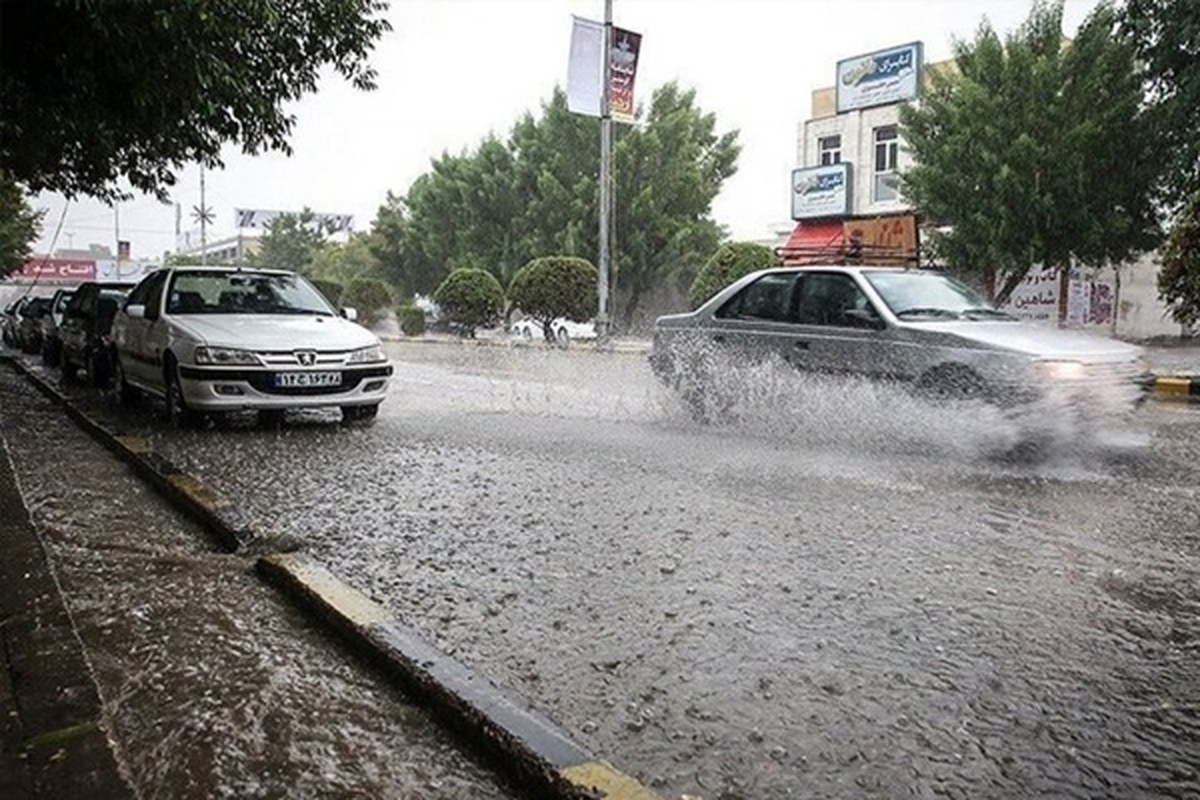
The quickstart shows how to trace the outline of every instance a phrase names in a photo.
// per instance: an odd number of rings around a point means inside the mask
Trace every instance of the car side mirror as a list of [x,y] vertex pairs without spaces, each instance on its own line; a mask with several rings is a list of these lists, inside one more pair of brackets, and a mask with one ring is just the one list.
[[353,322],[357,320],[357,312],[355,308],[351,307],[344,307],[340,309],[341,316],[348,320]]
[[859,327],[869,328],[878,330],[885,327],[884,321],[878,316],[874,310],[868,309],[849,309],[844,312],[844,316],[855,323]]
[[133,304],[125,307],[124,312],[128,317],[136,319],[144,319],[146,316],[146,306],[139,304]]

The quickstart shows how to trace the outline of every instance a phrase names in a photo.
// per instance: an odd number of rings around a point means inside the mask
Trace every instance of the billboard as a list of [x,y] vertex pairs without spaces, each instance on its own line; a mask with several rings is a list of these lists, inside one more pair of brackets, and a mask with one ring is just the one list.
[[923,53],[922,42],[915,42],[847,59],[837,62],[835,87],[836,97],[836,109],[838,113],[915,99],[919,95]]
[[[299,216],[305,212],[287,212],[275,210],[251,209],[235,209],[235,225],[238,229],[251,228],[267,229],[275,217],[285,214]],[[311,225],[322,228],[334,233],[351,230],[353,225],[353,216],[348,214],[314,213]]]
[[792,171],[791,180],[791,215],[793,220],[842,216],[850,213],[852,196],[851,185],[851,166],[847,161],[837,164],[806,168],[799,168]]

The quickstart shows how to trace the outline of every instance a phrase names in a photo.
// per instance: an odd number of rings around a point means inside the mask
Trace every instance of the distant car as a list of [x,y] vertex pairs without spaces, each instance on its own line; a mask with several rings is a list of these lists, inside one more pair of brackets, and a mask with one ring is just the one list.
[[208,413],[254,410],[275,418],[289,408],[339,407],[344,421],[373,420],[387,392],[393,370],[376,336],[351,320],[353,309],[336,310],[303,276],[280,270],[203,267],[174,267],[153,272],[133,289],[113,326],[117,386],[123,401],[143,392],[165,399],[168,419],[179,425],[192,424]]
[[[941,399],[979,400],[1010,409],[1042,400],[1061,401],[1092,419],[1123,415],[1145,397],[1150,382],[1139,347],[1111,339],[1024,322],[992,307],[971,289],[948,275],[928,270],[877,267],[807,266],[761,270],[733,282],[691,313],[664,316],[656,319],[650,363],[657,377],[680,393],[695,415],[704,417],[713,407],[719,369],[771,357],[803,371],[898,381],[926,396]],[[717,398],[716,408],[729,399]]]
[[[553,341],[561,345],[566,345],[573,340],[588,340],[597,338],[597,334],[594,324],[590,322],[582,323],[560,317],[551,321],[550,330]],[[544,338],[544,332],[541,324],[535,320],[527,318],[513,323],[510,327],[511,334],[527,342],[537,338]]]
[[86,384],[102,388],[110,385],[115,373],[111,329],[118,310],[134,283],[85,282],[77,288],[63,310],[63,320],[58,329],[58,337],[60,341],[59,362],[64,381],[73,382],[82,370]]
[[17,311],[17,322],[14,337],[14,344],[25,353],[36,353],[40,352],[42,340],[42,319],[49,314],[51,305],[51,297],[30,297]]
[[71,287],[57,290],[51,300],[50,313],[45,316],[42,321],[42,332],[41,355],[43,363],[51,367],[59,366],[61,359],[61,343],[60,328],[66,307],[75,290]]
[[29,299],[29,295],[22,295],[14,299],[4,308],[2,319],[0,319],[0,331],[4,345],[17,348],[17,330],[20,320],[19,311]]

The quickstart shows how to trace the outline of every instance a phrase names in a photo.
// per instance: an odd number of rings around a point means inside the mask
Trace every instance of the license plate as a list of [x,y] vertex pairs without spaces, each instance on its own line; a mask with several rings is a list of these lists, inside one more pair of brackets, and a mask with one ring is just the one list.
[[337,386],[341,384],[342,377],[340,372],[289,372],[287,373],[279,373],[274,376],[274,386],[283,388],[292,387],[318,387]]

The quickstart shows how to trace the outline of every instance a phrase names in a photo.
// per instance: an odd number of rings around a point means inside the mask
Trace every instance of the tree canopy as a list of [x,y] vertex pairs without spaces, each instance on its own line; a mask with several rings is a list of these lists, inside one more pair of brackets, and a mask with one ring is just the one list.
[[1034,264],[1062,269],[1077,261],[1089,265],[1120,263],[1155,246],[1160,234],[1151,192],[1158,172],[1159,144],[1142,104],[1142,77],[1132,45],[1117,35],[1117,17],[1110,6],[1101,5],[1090,14],[1071,43],[1063,41],[1061,0],[1035,3],[1025,24],[1002,41],[988,23],[983,23],[972,42],[955,42],[955,69],[934,72],[920,103],[901,108],[901,125],[917,164],[902,176],[903,192],[925,218],[941,227],[931,242],[940,258],[990,287],[996,272],[1007,276],[998,298],[1002,301]]
[[1200,3],[1175,0],[1125,0],[1119,12],[1121,32],[1133,43],[1139,57],[1145,63],[1150,112],[1163,148],[1161,195],[1171,206],[1177,206],[1200,188],[1200,138],[1195,134],[1200,128]]
[[385,0],[177,0],[167,3],[138,0],[15,0],[0,7],[0,168],[32,192],[47,190],[111,200],[125,196],[117,182],[122,179],[135,189],[165,198],[178,170],[189,161],[219,168],[222,145],[237,142],[249,155],[271,150],[289,152],[288,139],[295,121],[283,105],[315,90],[319,75],[330,69],[361,89],[374,89],[375,74],[365,60],[376,41],[391,26],[380,16],[387,6]]
[[1157,280],[1159,296],[1167,305],[1173,319],[1185,327],[1194,328],[1200,321],[1200,190],[1193,194],[1176,219],[1168,237],[1162,255],[1162,267]]
[[[306,208],[298,213],[282,213],[273,217],[268,224],[265,235],[260,239],[260,250],[249,257],[250,262],[256,266],[291,270],[307,274],[320,253],[328,246],[327,237],[330,231],[327,227],[323,227],[313,211]],[[324,275],[320,277],[335,277]]]
[[[389,277],[406,292],[428,293],[452,268],[467,267],[487,269],[504,284],[529,260],[553,254],[594,258],[598,243],[599,120],[567,111],[565,94],[557,89],[538,115],[527,113],[516,122],[507,141],[488,136],[474,151],[444,155],[400,197],[390,194],[374,223],[371,246]],[[736,131],[717,133],[715,116],[698,108],[694,92],[670,83],[655,90],[638,126],[614,126],[614,284],[619,317],[628,325],[646,293],[668,282],[687,287],[697,266],[718,244],[723,232],[711,217],[711,205],[725,179],[734,174],[739,148]]]
[[20,186],[0,172],[0,279],[21,268],[31,253],[30,245],[36,238],[43,213],[34,210],[28,205],[25,194]]

